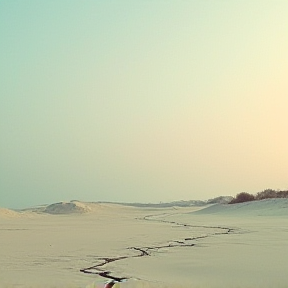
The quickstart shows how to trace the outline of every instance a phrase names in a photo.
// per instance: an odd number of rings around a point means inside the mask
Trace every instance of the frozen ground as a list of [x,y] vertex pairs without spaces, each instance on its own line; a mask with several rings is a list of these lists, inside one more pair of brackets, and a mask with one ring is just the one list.
[[20,213],[0,208],[0,288],[44,287],[83,288],[101,287],[106,279],[100,276],[101,272],[108,277],[127,278],[126,282],[120,283],[120,287],[126,288],[175,287],[230,287],[250,287],[257,288],[288,287],[288,199],[273,199],[232,205],[216,205],[198,208],[175,208],[156,209],[127,207],[121,205],[73,202],[53,204],[47,207],[28,209]]

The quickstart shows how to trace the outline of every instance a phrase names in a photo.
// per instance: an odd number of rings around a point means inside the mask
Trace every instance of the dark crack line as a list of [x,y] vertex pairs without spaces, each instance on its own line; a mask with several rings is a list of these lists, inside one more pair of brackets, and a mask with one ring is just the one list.
[[80,269],[80,272],[88,274],[95,274],[105,278],[120,282],[129,279],[126,277],[120,277],[112,276],[110,271],[105,270],[100,268],[110,263],[130,258],[134,258],[147,256],[151,256],[151,253],[159,250],[159,249],[179,247],[192,247],[196,245],[195,243],[188,243],[185,241],[193,241],[206,238],[213,236],[220,235],[226,235],[230,234],[235,233],[237,229],[233,228],[217,226],[214,226],[183,224],[173,221],[171,221],[160,219],[155,219],[155,217],[162,217],[173,214],[164,213],[159,215],[148,215],[142,218],[135,218],[140,220],[160,222],[189,228],[196,228],[218,229],[225,230],[221,232],[217,232],[200,236],[183,238],[183,240],[173,240],[168,242],[169,244],[147,247],[128,247],[127,249],[136,251],[138,253],[135,255],[124,256],[114,257],[98,257],[97,259],[102,262],[88,268]]
[[[158,217],[162,215],[164,216],[171,215],[175,215],[173,214],[163,213],[165,214],[155,215],[148,215],[142,218],[144,220],[158,222],[166,223],[175,225],[183,227],[188,227],[205,228],[216,229],[227,230],[228,233],[233,232],[237,229],[227,227],[217,226],[198,225],[185,224],[176,222],[175,221],[171,221],[160,219],[153,219],[153,217]],[[137,218],[140,220],[141,220],[141,218]],[[224,234],[223,232],[222,234]],[[226,232],[225,234],[227,234]]]
[[[126,249],[130,249],[133,250],[131,249],[138,251],[142,252],[141,253],[140,255],[130,256],[132,257],[130,258],[135,257],[150,256],[150,254],[146,251],[150,249],[148,248],[143,247],[145,248],[131,247]],[[146,249],[145,251],[144,248]]]

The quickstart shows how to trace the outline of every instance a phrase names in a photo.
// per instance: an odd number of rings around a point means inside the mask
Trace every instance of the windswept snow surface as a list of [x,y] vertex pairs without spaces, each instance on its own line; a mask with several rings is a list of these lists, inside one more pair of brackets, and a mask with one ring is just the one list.
[[86,288],[102,287],[106,279],[100,276],[99,272],[105,272],[114,277],[126,278],[128,280],[117,285],[124,288],[185,287],[263,288],[288,287],[288,276],[287,272],[288,262],[288,199],[272,199],[231,205],[214,205],[203,207],[144,208],[130,207],[114,204],[85,203],[78,201],[58,203],[39,208],[17,212],[6,209],[0,209],[0,288],[36,288],[41,287]]

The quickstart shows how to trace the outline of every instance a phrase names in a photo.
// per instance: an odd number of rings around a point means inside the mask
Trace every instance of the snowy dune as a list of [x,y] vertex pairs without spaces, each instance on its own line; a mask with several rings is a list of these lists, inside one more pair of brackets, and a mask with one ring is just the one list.
[[276,199],[263,199],[265,200],[247,202],[236,204],[229,205],[217,204],[201,210],[196,213],[198,214],[209,214],[213,213],[213,214],[237,216],[288,216],[288,198],[278,198]]
[[231,205],[216,204],[204,207],[141,208],[124,206],[116,204],[85,203],[80,201],[64,202],[18,212],[2,208],[0,212],[0,287],[8,288],[49,287],[86,288],[102,287],[106,279],[98,274],[102,272],[107,276],[129,279],[119,284],[122,288],[183,287],[225,287],[263,287],[288,287],[288,276],[287,272],[288,262],[288,199],[272,199]]

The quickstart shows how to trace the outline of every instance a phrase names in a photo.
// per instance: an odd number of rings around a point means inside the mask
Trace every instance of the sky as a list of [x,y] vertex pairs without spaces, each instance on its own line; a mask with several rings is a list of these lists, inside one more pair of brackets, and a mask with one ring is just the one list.
[[0,0],[0,207],[20,208],[75,199],[86,201],[149,202],[198,199],[203,200],[222,195],[235,195],[241,192],[256,193],[267,188],[288,190],[288,80],[288,0],[195,0],[191,1],[167,0],[80,1],[70,0],[43,0],[19,1]]

